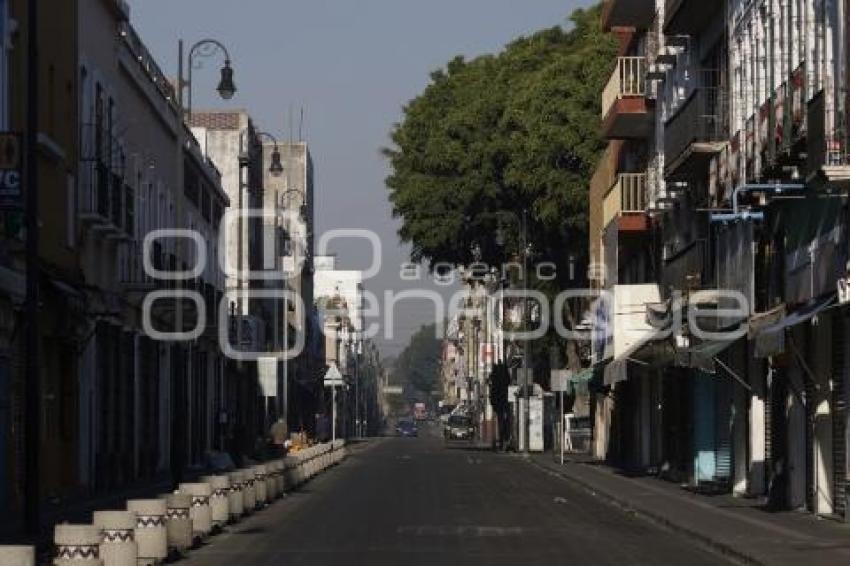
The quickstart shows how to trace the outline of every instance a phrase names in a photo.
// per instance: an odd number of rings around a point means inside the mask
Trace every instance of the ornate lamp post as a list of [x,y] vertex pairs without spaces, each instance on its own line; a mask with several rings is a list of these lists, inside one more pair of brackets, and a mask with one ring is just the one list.
[[[193,70],[196,64],[196,58],[209,58],[221,52],[224,56],[224,64],[220,71],[221,75],[216,89],[223,100],[231,100],[237,91],[233,78],[233,70],[229,53],[225,46],[216,39],[204,39],[194,44],[189,50],[187,60],[184,55],[184,44],[181,39],[179,43],[178,88],[178,100],[180,107],[186,109],[186,115],[191,117],[192,111],[192,78]],[[188,77],[184,77],[184,61],[188,62]],[[184,106],[184,90],[188,90],[188,104]]]

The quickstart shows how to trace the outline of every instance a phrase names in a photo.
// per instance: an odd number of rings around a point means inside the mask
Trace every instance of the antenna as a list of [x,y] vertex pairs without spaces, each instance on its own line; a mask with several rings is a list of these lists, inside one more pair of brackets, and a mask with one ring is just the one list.
[[298,140],[299,142],[303,142],[304,140],[303,135],[304,115],[305,111],[303,105],[300,110],[299,134]]
[[290,102],[288,110],[289,117],[288,119],[289,125],[289,140],[290,144],[292,143],[293,139],[293,128],[292,105]]

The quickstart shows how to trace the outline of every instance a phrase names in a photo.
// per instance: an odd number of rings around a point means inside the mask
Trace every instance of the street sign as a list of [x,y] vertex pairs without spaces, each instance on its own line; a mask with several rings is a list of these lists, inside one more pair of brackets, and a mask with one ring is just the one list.
[[22,194],[22,148],[21,135],[17,133],[3,132],[0,136],[0,208],[22,208],[23,203]]
[[344,385],[344,380],[336,365],[332,365],[327,371],[324,377],[323,383],[325,387],[340,387]]
[[394,386],[387,386],[383,387],[383,393],[386,395],[397,395],[399,396],[403,394],[403,386],[392,385]]

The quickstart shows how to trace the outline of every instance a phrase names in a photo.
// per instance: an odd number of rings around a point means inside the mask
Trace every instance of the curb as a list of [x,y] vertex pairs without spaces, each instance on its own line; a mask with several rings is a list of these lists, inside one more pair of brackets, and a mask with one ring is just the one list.
[[602,499],[606,502],[617,507],[626,512],[648,521],[667,530],[681,534],[693,540],[705,548],[743,565],[750,566],[769,566],[767,563],[724,542],[708,536],[703,533],[669,520],[662,514],[637,507],[631,503],[611,493],[603,491],[587,482],[563,472],[550,468],[531,459],[523,458],[527,463],[541,471],[572,483],[591,495]]

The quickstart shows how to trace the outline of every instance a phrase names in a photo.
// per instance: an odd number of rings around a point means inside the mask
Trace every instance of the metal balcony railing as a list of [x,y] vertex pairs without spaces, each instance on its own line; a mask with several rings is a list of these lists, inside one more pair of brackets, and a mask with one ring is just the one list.
[[606,195],[603,204],[603,226],[607,226],[613,220],[623,214],[633,214],[645,212],[647,202],[647,173],[626,173],[618,175],[617,180]]
[[645,96],[646,58],[639,56],[619,57],[615,68],[602,94],[602,118],[606,117],[618,100],[627,97],[640,97]]
[[[147,274],[144,269],[143,256],[143,242],[134,240],[125,243],[121,270],[121,281],[124,286],[149,289],[152,289],[158,286],[159,282]],[[157,241],[153,243],[151,250],[151,261],[154,267],[161,270],[164,268],[164,256],[161,243]]]
[[666,122],[664,139],[665,161],[668,166],[681,157],[692,144],[701,143],[721,142],[728,140],[727,97],[725,89],[708,86],[701,86],[694,89],[689,97],[671,119]]
[[112,186],[112,175],[107,164],[102,161],[91,161],[82,164],[80,171],[80,181],[78,197],[80,214],[85,219],[96,219],[106,223],[109,219],[110,207],[110,194]]

